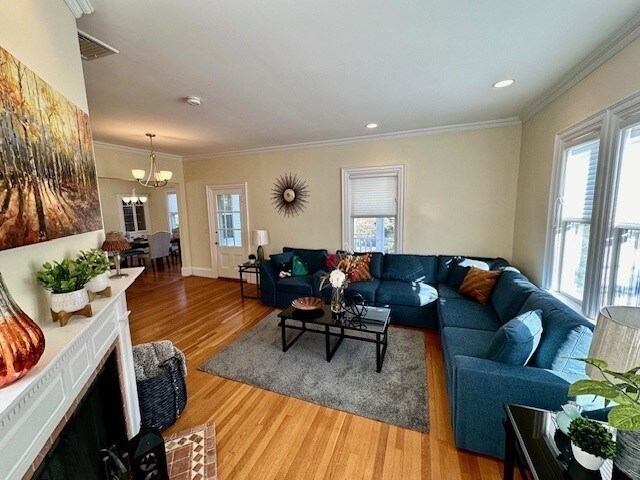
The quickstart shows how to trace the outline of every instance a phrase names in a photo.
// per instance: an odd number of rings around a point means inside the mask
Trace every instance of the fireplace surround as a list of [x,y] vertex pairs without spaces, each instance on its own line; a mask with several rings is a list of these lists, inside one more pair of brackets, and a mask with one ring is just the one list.
[[126,269],[129,276],[111,280],[112,298],[97,298],[93,303],[94,317],[73,317],[64,328],[45,319],[39,322],[45,335],[46,349],[39,363],[24,378],[0,390],[0,478],[4,480],[19,480],[23,478],[31,478],[85,394],[112,350],[117,367],[122,401],[122,411],[128,439],[138,433],[140,426],[140,414],[138,404],[130,333],[125,291],[142,272],[143,268]]

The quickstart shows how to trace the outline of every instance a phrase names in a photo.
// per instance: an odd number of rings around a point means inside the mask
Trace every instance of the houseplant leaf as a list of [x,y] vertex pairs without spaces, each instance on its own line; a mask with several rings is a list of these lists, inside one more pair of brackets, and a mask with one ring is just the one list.
[[640,431],[640,410],[637,406],[631,405],[618,405],[620,406],[613,407],[608,416],[609,423],[614,427],[623,430],[627,430]]

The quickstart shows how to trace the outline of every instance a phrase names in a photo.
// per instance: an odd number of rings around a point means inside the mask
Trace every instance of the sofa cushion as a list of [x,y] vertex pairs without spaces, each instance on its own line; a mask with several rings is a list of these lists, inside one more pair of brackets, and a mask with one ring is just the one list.
[[459,293],[457,289],[450,286],[444,283],[439,283],[437,287],[439,298],[445,298],[461,300],[465,299],[465,297]]
[[486,358],[490,360],[516,365],[526,365],[534,353],[539,344],[542,333],[541,310],[536,310],[523,313],[519,315],[502,325],[495,334],[489,347]]
[[282,252],[292,252],[300,258],[307,266],[310,273],[313,273],[324,268],[327,251],[326,249],[302,249],[298,248],[284,247]]
[[[371,275],[375,278],[381,278],[382,274],[383,265],[384,259],[384,254],[380,252],[356,252],[353,254],[357,256],[364,255],[371,255],[370,268]],[[335,253],[338,255],[346,253],[344,250],[339,250]]]
[[478,330],[465,328],[447,327],[442,330],[441,336],[443,348],[449,360],[458,355],[462,355],[479,358],[486,358],[491,343],[496,333],[485,330]]
[[383,304],[402,305],[420,307],[436,301],[438,297],[436,289],[432,286],[421,282],[408,282],[402,281],[382,280],[376,292],[376,301]]
[[301,296],[313,294],[313,275],[308,275],[304,276],[299,276],[280,279],[277,283],[276,291],[282,292],[300,294]]
[[586,358],[592,341],[594,325],[581,315],[573,310],[551,295],[540,290],[531,294],[522,307],[521,312],[538,309],[542,309],[542,320],[543,330],[540,344],[530,362],[532,366],[568,373],[585,374],[585,363],[572,358]]
[[455,264],[454,259],[467,258],[487,263],[489,265],[489,269],[494,270],[501,270],[509,266],[509,262],[504,259],[499,257],[495,258],[481,257],[468,257],[460,255],[439,255],[437,261],[436,277],[438,283],[448,283],[451,270]]
[[355,267],[352,271],[349,277],[352,283],[359,282],[367,282],[373,279],[370,268],[371,254],[365,254],[358,257],[358,261]]
[[394,280],[410,282],[436,283],[436,266],[437,258],[435,256],[400,254],[386,254],[384,258],[381,280]]
[[462,284],[459,289],[460,293],[474,300],[483,305],[487,305],[493,289],[501,273],[498,271],[491,271],[483,270],[477,267],[472,266],[466,276]]
[[345,291],[345,296],[348,297],[353,294],[360,294],[367,303],[371,305],[375,302],[376,298],[376,292],[381,282],[377,278],[367,282],[358,282],[349,284]]
[[500,326],[499,320],[494,310],[489,306],[483,306],[471,300],[465,299],[457,300],[459,299],[440,298],[438,302],[438,308],[441,327],[452,327],[483,330],[493,332],[497,331]]
[[454,288],[460,288],[472,266],[482,270],[490,270],[490,266],[487,262],[466,258],[457,258],[452,261],[449,278],[447,283]]
[[531,293],[539,290],[524,275],[514,270],[504,270],[497,281],[491,296],[491,304],[503,324],[518,315],[518,313]]
[[274,265],[274,268],[279,278],[281,272],[286,272],[289,274],[285,276],[290,276],[291,274],[293,259],[294,255],[293,252],[283,252],[283,253],[271,255],[270,258]]
[[292,276],[296,277],[309,275],[309,270],[306,264],[302,260],[298,255],[294,255],[292,263],[292,267],[291,272]]

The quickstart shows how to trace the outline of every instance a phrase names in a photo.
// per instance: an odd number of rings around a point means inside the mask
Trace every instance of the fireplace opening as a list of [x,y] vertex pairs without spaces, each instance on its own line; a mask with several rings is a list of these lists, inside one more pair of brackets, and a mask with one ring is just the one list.
[[109,455],[104,451],[114,447],[112,451],[120,458],[127,448],[127,434],[115,351],[111,352],[104,365],[56,439],[32,478],[38,480],[104,480],[112,478],[112,464],[104,458]]

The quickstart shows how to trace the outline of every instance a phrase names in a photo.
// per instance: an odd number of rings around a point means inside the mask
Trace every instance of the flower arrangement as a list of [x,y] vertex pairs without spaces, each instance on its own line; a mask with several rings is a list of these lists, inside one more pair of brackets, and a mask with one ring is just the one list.
[[354,255],[353,252],[348,251],[335,254],[328,254],[325,263],[326,267],[331,271],[324,275],[320,285],[321,290],[327,281],[333,288],[345,288],[353,280],[360,263],[361,257]]

